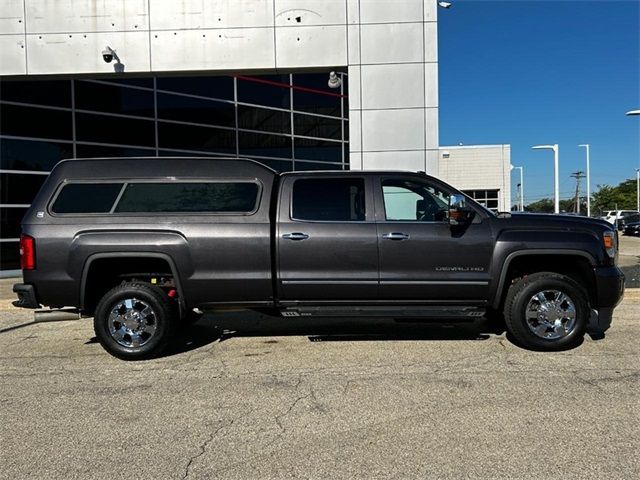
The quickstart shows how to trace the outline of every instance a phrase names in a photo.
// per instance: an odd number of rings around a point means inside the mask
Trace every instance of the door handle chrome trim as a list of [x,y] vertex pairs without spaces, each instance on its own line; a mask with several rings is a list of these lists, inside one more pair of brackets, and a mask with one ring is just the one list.
[[297,241],[304,240],[309,238],[309,235],[299,232],[294,232],[292,233],[283,234],[281,238]]
[[405,234],[400,232],[393,232],[385,234],[383,236],[384,239],[395,240],[405,240],[410,238],[409,234]]

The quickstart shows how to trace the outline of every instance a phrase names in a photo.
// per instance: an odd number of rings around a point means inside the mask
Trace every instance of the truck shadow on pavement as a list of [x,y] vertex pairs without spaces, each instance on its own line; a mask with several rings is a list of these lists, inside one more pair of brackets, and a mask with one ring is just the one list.
[[176,339],[163,356],[171,356],[197,349],[217,341],[222,342],[233,338],[252,337],[305,336],[312,342],[375,341],[449,341],[453,340],[481,341],[488,340],[492,335],[499,335],[504,332],[504,328],[482,319],[467,323],[461,322],[452,323],[448,322],[397,321],[391,318],[363,318],[355,319],[316,317],[309,317],[292,319],[273,316],[252,312],[234,312],[228,313],[207,314],[195,324],[181,329]]

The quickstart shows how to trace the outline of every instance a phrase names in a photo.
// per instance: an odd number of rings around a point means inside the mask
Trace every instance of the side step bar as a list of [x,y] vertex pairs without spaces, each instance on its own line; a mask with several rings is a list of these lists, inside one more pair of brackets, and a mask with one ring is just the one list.
[[312,306],[307,307],[291,307],[280,309],[281,316],[289,318],[294,317],[308,317],[312,316],[327,317],[349,317],[356,316],[406,318],[445,319],[464,319],[471,320],[485,316],[486,309],[481,307],[461,306],[380,306]]

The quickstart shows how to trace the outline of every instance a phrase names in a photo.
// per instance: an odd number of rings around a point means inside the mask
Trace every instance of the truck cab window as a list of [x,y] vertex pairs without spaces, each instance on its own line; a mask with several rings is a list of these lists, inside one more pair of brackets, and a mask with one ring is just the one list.
[[449,194],[429,184],[405,179],[385,179],[382,183],[386,220],[393,221],[411,221],[440,222],[447,220]]
[[319,179],[302,179],[296,180],[293,186],[292,205],[291,214],[293,219],[317,221],[365,221],[365,199],[364,178],[321,178]]

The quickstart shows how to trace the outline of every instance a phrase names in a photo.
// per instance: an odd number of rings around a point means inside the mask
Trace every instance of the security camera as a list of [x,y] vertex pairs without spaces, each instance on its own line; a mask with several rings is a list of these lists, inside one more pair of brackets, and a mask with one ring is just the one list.
[[115,54],[115,53],[111,48],[107,46],[102,52],[102,56],[104,61],[107,63],[111,63],[116,55]]
[[438,4],[441,7],[445,9],[449,9],[452,5],[452,3],[450,2],[443,1],[439,1]]

